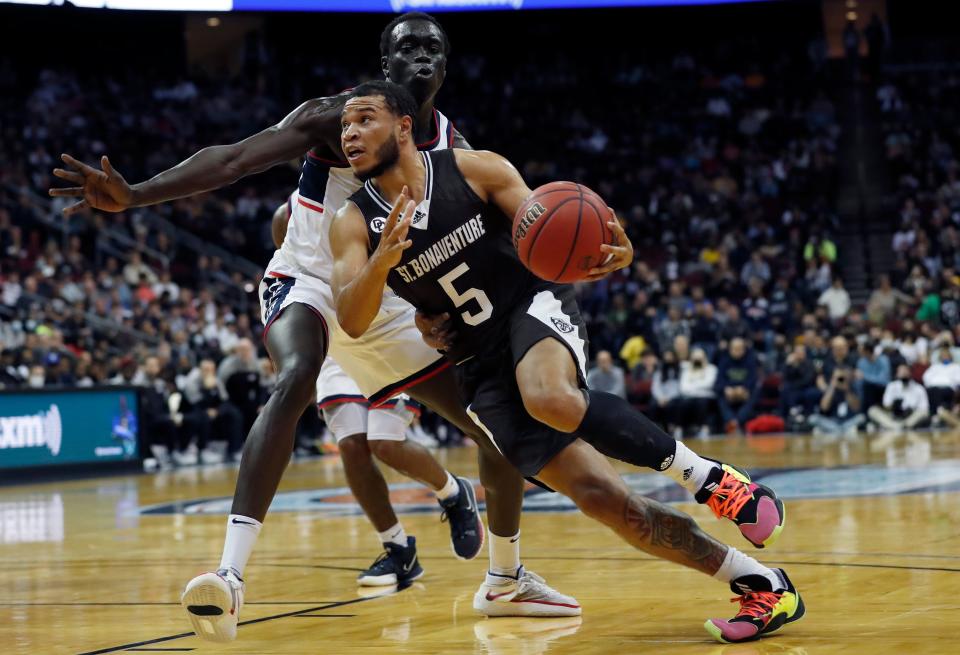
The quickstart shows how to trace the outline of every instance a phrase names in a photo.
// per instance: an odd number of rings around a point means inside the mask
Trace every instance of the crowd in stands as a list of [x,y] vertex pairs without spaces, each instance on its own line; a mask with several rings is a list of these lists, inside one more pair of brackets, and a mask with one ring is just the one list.
[[[949,80],[939,89],[917,82],[910,93],[938,94],[907,103],[904,88],[880,86],[877,99],[892,118],[886,153],[904,196],[893,246],[898,255],[895,273],[882,279],[865,307],[855,307],[837,272],[836,218],[837,147],[841,134],[819,48],[762,57],[734,49],[717,54],[674,53],[641,65],[623,60],[591,61],[534,51],[491,76],[486,58],[465,54],[453,61],[439,104],[473,145],[502,152],[517,164],[531,186],[556,179],[576,179],[593,187],[617,210],[636,248],[636,263],[601,282],[577,288],[591,337],[590,385],[628,398],[679,437],[784,428],[851,434],[869,422],[881,427],[925,425],[931,416],[953,417],[953,391],[960,387],[960,259],[960,184],[954,137],[932,112],[921,129],[911,127],[924,106],[943,107],[960,86]],[[115,76],[81,80],[77,72],[43,70],[35,79],[19,79],[8,63],[0,63],[0,285],[2,289],[0,386],[135,384],[146,389],[144,422],[153,439],[184,463],[234,455],[271,388],[274,373],[262,350],[255,284],[218,257],[197,253],[139,210],[120,214],[87,213],[54,230],[64,203],[37,198],[53,183],[50,173],[61,150],[93,162],[105,151],[130,180],[141,180],[211,143],[234,141],[276,121],[289,107],[246,80],[172,79],[158,82],[119,68]],[[168,222],[262,265],[270,255],[269,217],[297,181],[293,165],[220,191],[149,210]],[[569,90],[582,79],[592,80],[592,97],[616,97],[616,102],[584,102]],[[344,87],[355,71],[327,67],[329,91]],[[118,235],[126,250],[103,246],[103,234]],[[208,446],[211,440],[227,442],[218,452]]]

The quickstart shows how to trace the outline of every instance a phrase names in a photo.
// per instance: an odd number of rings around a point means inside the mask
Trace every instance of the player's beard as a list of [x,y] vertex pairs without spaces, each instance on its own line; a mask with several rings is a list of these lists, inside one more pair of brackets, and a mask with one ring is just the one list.
[[377,163],[369,169],[365,171],[355,171],[355,175],[362,181],[366,181],[380,176],[392,168],[399,161],[399,145],[398,140],[395,135],[391,135],[376,151]]

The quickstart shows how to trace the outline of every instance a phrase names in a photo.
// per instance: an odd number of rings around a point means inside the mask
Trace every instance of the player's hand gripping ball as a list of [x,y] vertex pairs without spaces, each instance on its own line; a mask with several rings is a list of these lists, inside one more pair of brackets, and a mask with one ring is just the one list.
[[521,261],[529,270],[542,279],[562,283],[599,279],[613,270],[628,265],[632,259],[633,251],[613,212],[597,194],[585,186],[573,182],[559,181],[537,187],[517,212],[513,221],[513,242]]

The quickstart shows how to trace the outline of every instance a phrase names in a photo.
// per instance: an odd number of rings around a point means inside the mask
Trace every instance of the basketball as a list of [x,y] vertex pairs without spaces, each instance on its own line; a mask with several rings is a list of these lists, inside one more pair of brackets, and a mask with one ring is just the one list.
[[602,263],[608,256],[599,249],[604,244],[615,245],[615,237],[607,224],[612,215],[605,202],[591,189],[573,182],[557,181],[538,187],[520,208],[514,218],[513,225],[514,245],[521,261],[529,270],[542,279],[562,283],[575,282],[586,278],[590,270]]

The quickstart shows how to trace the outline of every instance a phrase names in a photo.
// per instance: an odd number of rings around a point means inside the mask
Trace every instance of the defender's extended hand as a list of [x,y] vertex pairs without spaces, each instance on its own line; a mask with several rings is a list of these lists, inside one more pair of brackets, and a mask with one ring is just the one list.
[[376,260],[376,265],[384,270],[390,270],[397,266],[401,260],[403,251],[412,246],[412,241],[406,238],[411,224],[416,205],[409,197],[408,187],[404,186],[387,219],[378,246],[371,259]]
[[88,207],[110,212],[120,212],[133,205],[133,190],[120,173],[114,170],[106,156],[101,157],[102,170],[98,170],[73,158],[67,154],[62,154],[61,159],[71,170],[57,168],[52,172],[55,176],[80,186],[65,188],[51,188],[48,195],[56,197],[83,197],[80,201],[64,208],[63,215],[70,215]]
[[628,266],[632,263],[634,255],[633,247],[618,218],[613,210],[609,208],[612,219],[606,223],[613,233],[616,245],[600,245],[601,252],[608,254],[608,259],[600,266],[591,269],[585,280],[591,282],[599,280],[612,272]]

